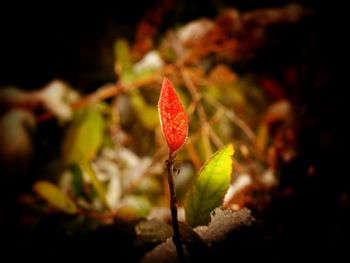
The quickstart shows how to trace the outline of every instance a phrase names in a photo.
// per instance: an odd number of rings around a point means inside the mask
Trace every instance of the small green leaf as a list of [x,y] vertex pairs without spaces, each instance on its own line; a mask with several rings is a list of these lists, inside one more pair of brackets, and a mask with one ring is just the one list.
[[195,178],[186,196],[185,203],[185,213],[187,222],[193,227],[200,225],[204,225],[208,223],[210,218],[210,212],[222,204],[225,195],[229,187],[232,170],[232,156],[234,152],[232,144],[229,144],[214,154],[208,162],[204,165]]
[[90,160],[95,157],[97,152],[101,146],[103,141],[104,123],[103,119],[101,115],[96,109],[91,107],[85,110],[78,115],[73,122],[67,133],[63,143],[63,149],[64,161],[67,165],[78,162],[80,153],[82,153],[84,157]]
[[76,196],[83,196],[83,185],[84,183],[83,178],[83,174],[81,168],[75,163],[69,167],[69,169],[72,175],[72,188],[75,195]]
[[121,74],[122,80],[125,83],[129,83],[131,82],[133,77],[132,66],[132,61],[130,53],[130,50],[128,42],[124,39],[119,39],[115,42],[114,47],[114,51],[116,62],[117,62],[117,66],[120,67]]
[[130,101],[132,106],[136,113],[137,118],[144,127],[149,130],[154,130],[158,125],[159,127],[159,115],[157,109],[153,106],[148,105],[147,103],[141,95],[138,90],[133,90],[130,94]]
[[144,69],[138,72],[134,72],[134,79],[133,79],[134,81],[138,80],[142,80],[147,78],[149,77],[156,72],[156,70],[151,68],[148,68]]
[[74,214],[78,211],[76,206],[70,198],[59,188],[55,185],[48,181],[39,181],[34,184],[33,188],[35,192],[43,198],[49,203],[55,207],[69,214]]
[[105,190],[103,186],[98,179],[96,174],[90,162],[81,154],[80,153],[80,157],[78,163],[81,169],[86,172],[93,186],[101,200],[105,207],[109,209],[110,211],[110,207],[107,201],[106,196]]

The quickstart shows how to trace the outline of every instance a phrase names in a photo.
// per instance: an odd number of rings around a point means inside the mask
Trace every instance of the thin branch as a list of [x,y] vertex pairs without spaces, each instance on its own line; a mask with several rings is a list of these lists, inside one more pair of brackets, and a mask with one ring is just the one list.
[[209,128],[210,126],[209,130],[209,134],[210,138],[218,149],[224,146],[224,144],[217,134],[216,133],[210,125]]
[[[145,86],[150,85],[159,81],[163,73],[166,73],[172,70],[172,67],[166,66],[160,70],[147,77],[140,80],[137,80],[132,83],[126,85],[119,82],[118,84],[113,83],[107,84],[102,86],[94,92],[85,96],[78,101],[71,104],[72,109],[79,109],[84,108],[98,101],[107,99],[118,95],[126,91],[138,88]],[[37,122],[40,122],[52,119],[54,116],[54,114],[50,112],[46,112],[37,117]]]
[[209,138],[209,134],[210,126],[208,123],[207,117],[204,109],[202,104],[201,103],[201,97],[197,91],[197,89],[191,79],[187,71],[187,70],[182,67],[180,67],[180,72],[183,79],[187,88],[188,88],[193,98],[193,99],[196,103],[197,104],[198,116],[202,124],[202,127],[201,132],[206,159],[210,157],[212,155],[212,151]]
[[240,118],[231,110],[227,108],[222,104],[218,101],[214,100],[208,96],[205,95],[204,98],[207,102],[213,106],[213,107],[221,109],[224,111],[226,117],[239,127],[246,135],[248,138],[253,144],[254,145],[256,145],[257,140],[255,135],[254,133],[246,123]]
[[197,152],[192,142],[192,137],[191,137],[187,139],[186,147],[187,151],[196,170],[198,171],[201,167],[201,162]]
[[148,169],[141,175],[132,181],[130,183],[128,187],[123,190],[123,196],[129,195],[131,193],[137,188],[144,179],[151,175],[150,170],[153,166],[157,165],[160,161],[160,158],[164,156],[164,152],[166,152],[166,147],[161,147],[163,148],[158,148],[158,150],[154,153],[150,164]]

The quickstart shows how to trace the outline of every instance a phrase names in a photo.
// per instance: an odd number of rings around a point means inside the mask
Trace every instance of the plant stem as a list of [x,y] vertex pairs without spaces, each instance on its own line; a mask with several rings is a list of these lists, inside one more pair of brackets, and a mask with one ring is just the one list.
[[173,241],[175,245],[179,261],[181,263],[185,262],[185,260],[184,253],[180,236],[178,220],[177,213],[177,201],[175,189],[175,183],[173,171],[174,157],[172,154],[169,154],[169,158],[165,161],[166,174],[168,182],[170,193],[170,207],[172,219],[173,230],[174,234],[173,237]]

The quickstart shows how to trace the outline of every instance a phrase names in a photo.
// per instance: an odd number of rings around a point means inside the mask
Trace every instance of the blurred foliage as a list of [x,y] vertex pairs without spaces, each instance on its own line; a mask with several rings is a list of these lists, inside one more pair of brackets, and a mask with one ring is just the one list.
[[81,154],[89,160],[93,159],[96,155],[103,142],[104,124],[103,119],[101,115],[96,109],[92,108],[88,108],[78,113],[76,117],[72,121],[69,128],[68,128],[66,136],[62,144],[63,157],[65,164],[69,164],[78,162],[81,156],[78,156]]
[[47,181],[39,181],[35,183],[33,187],[36,193],[40,195],[43,198],[49,203],[58,208],[64,212],[71,214],[75,214],[77,211],[77,209],[73,201],[59,188],[53,184]]
[[109,208],[107,201],[104,187],[101,184],[94,170],[89,161],[90,160],[87,160],[83,154],[78,154],[78,158],[76,162],[77,162],[82,170],[82,171],[86,173],[91,183],[98,194],[99,197],[102,202],[106,208]]
[[[240,73],[239,65],[247,63],[257,50],[266,44],[267,30],[271,25],[296,22],[309,12],[297,4],[284,7],[240,13],[234,9],[225,9],[214,19],[199,19],[158,34],[159,23],[151,24],[149,16],[141,21],[137,29],[135,41],[131,43],[123,38],[116,39],[113,46],[115,82],[98,87],[91,94],[79,94],[73,99],[67,99],[69,92],[77,92],[66,84],[60,91],[60,96],[46,92],[45,102],[37,113],[38,93],[22,93],[21,100],[0,96],[11,107],[20,107],[34,113],[38,124],[59,116],[55,107],[68,106],[72,114],[66,114],[59,124],[65,132],[60,144],[62,154],[42,164],[48,173],[37,176],[32,184],[35,193],[26,194],[21,200],[22,204],[30,208],[33,221],[26,221],[33,224],[35,216],[48,216],[59,211],[74,215],[76,219],[63,221],[62,225],[68,229],[76,224],[82,226],[81,231],[94,231],[97,225],[112,225],[118,220],[133,222],[143,219],[153,219],[137,225],[136,232],[140,232],[140,242],[163,242],[169,235],[169,229],[161,224],[171,218],[168,209],[169,193],[163,173],[163,164],[167,154],[167,147],[160,129],[157,102],[163,77],[167,76],[174,84],[189,117],[189,136],[182,150],[177,153],[175,168],[177,191],[179,198],[179,219],[193,226],[208,224],[212,210],[222,205],[227,209],[238,210],[247,206],[253,209],[264,209],[268,204],[269,198],[254,198],[258,196],[266,197],[279,184],[278,168],[280,163],[288,162],[296,156],[295,141],[297,131],[292,104],[285,96],[283,89],[289,80],[277,81],[264,76]],[[13,156],[14,149],[6,142],[5,129],[1,138],[3,156]],[[15,122],[22,132],[25,126],[20,119]],[[43,205],[49,209],[34,209]],[[85,224],[84,218],[93,221]],[[55,171],[45,168],[55,166]]]

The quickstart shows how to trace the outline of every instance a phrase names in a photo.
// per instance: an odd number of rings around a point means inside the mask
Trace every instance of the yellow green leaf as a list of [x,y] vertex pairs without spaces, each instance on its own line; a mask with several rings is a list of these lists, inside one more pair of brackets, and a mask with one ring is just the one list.
[[77,196],[83,196],[83,184],[84,184],[82,171],[78,164],[75,163],[69,167],[72,177],[72,189],[76,197]]
[[159,127],[159,115],[156,107],[148,105],[147,103],[141,95],[138,90],[133,90],[130,94],[130,102],[132,106],[136,113],[137,118],[144,127],[149,130],[154,130],[158,125]]
[[104,126],[104,122],[102,116],[95,108],[91,107],[86,109],[82,112],[74,119],[72,124],[69,128],[63,143],[63,151],[64,161],[67,165],[78,162],[80,153],[82,153],[84,157],[90,160],[96,156],[97,152],[101,146],[103,141]]
[[34,184],[33,188],[35,192],[43,198],[49,203],[55,207],[69,214],[74,214],[77,212],[77,208],[73,201],[59,188],[55,185],[48,181],[39,181]]
[[127,41],[124,39],[119,39],[115,42],[114,47],[114,52],[117,65],[118,66],[122,76],[121,76],[124,83],[128,83],[132,81],[133,76],[132,67],[132,62],[131,58],[129,45]]
[[234,151],[232,144],[229,144],[221,149],[213,155],[210,159],[202,168],[194,179],[185,199],[185,213],[187,222],[193,227],[200,225],[204,225],[208,223],[210,218],[210,214],[214,209],[222,204],[225,195],[229,187],[232,173],[232,158]]
[[110,209],[110,207],[108,203],[106,198],[106,194],[105,190],[103,186],[100,182],[90,162],[81,154],[80,153],[80,157],[78,162],[77,162],[82,170],[85,171],[89,178],[93,186],[102,202],[106,208]]

